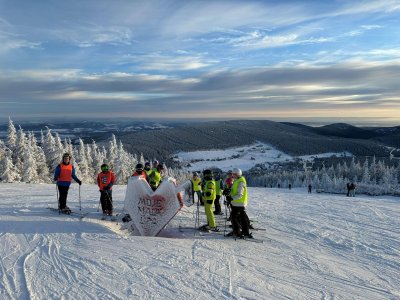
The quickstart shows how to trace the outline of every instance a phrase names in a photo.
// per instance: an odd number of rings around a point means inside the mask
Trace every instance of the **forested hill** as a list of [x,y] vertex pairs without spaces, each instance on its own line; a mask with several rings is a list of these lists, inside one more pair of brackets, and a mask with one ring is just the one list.
[[[290,155],[303,155],[328,152],[340,152],[347,151],[357,156],[367,156],[388,157],[390,152],[385,146],[397,146],[400,131],[400,127],[392,127],[380,133],[377,128],[365,129],[355,128],[352,135],[347,132],[347,137],[343,131],[349,131],[349,126],[340,126],[314,127],[291,123],[284,123],[262,120],[248,120],[244,121],[236,120],[234,121],[219,121],[189,124],[172,128],[141,132],[127,133],[117,133],[117,138],[121,140],[128,151],[136,153],[143,153],[147,157],[157,157],[166,161],[171,154],[181,151],[190,151],[212,149],[223,149],[236,146],[247,145],[257,141],[268,143]],[[362,134],[357,137],[357,131]]]

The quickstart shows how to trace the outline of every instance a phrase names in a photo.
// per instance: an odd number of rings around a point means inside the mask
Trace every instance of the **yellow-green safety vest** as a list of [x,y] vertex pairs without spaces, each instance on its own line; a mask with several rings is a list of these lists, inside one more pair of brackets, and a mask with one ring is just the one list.
[[191,179],[193,186],[193,188],[194,192],[199,191],[201,191],[201,178],[198,177],[196,180],[193,178]]
[[241,198],[232,201],[232,205],[234,206],[241,207],[246,207],[247,205],[248,200],[247,189],[247,184],[246,180],[243,176],[239,178],[234,180],[234,182],[232,186],[230,196],[233,197],[237,195],[238,193],[238,186],[240,182],[243,182],[244,184],[244,192]]

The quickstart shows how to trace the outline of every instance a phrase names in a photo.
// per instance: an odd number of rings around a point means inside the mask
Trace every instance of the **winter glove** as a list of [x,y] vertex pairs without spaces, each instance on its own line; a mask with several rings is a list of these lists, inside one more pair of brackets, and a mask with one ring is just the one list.
[[233,200],[231,196],[226,196],[226,200],[228,204],[232,202],[232,200]]
[[81,180],[78,179],[78,180],[75,181],[80,185],[82,184]]

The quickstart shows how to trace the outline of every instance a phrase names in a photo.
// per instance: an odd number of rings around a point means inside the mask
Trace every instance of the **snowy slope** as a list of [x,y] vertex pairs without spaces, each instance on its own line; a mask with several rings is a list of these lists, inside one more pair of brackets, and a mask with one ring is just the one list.
[[275,163],[293,161],[296,159],[300,159],[304,161],[312,161],[316,158],[333,157],[352,156],[352,154],[348,152],[338,153],[323,153],[294,157],[289,155],[275,148],[271,145],[259,142],[254,144],[245,146],[226,149],[221,149],[176,153],[175,158],[178,161],[187,169],[191,171],[197,171],[209,168],[218,168],[226,172],[227,171],[235,167],[241,168],[242,170],[246,171],[258,164],[263,164],[266,166],[270,166]]
[[[194,225],[194,214],[196,207],[184,208],[161,233],[161,237],[150,238],[130,235],[120,228],[120,224],[98,220],[97,208],[99,195],[96,186],[83,185],[81,189],[83,211],[91,213],[84,220],[71,216],[59,215],[46,209],[47,205],[55,206],[56,194],[55,185],[0,184],[0,299],[364,299],[400,299],[400,199],[387,197],[373,198],[363,197],[349,198],[336,195],[307,194],[302,190],[290,190],[249,188],[250,205],[248,211],[256,226],[268,229],[255,232],[255,236],[264,240],[263,244],[225,238],[221,235],[195,236],[192,230],[178,231],[179,225],[190,227]],[[79,210],[78,186],[73,184],[69,196],[69,206]],[[122,208],[125,186],[116,186],[114,191],[115,207]],[[223,227],[225,222],[221,217],[218,222]],[[201,214],[203,223],[206,218]]]

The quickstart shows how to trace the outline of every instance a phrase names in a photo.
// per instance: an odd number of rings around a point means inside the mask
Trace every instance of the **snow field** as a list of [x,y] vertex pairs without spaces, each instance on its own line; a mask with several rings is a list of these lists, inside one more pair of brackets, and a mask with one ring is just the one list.
[[[0,299],[231,299],[400,299],[400,200],[392,197],[345,197],[341,195],[307,194],[305,190],[250,188],[248,212],[256,227],[264,227],[267,231],[255,231],[254,236],[265,240],[262,244],[226,238],[221,234],[200,235],[191,230],[179,231],[179,225],[186,227],[193,226],[196,207],[184,207],[156,238],[132,235],[115,222],[101,221],[97,212],[99,193],[95,185],[81,185],[82,211],[90,212],[83,220],[75,216],[59,215],[45,208],[57,205],[55,185],[39,184],[20,184],[0,184]],[[113,196],[116,213],[122,208],[126,186],[115,186]],[[69,191],[68,204],[74,211],[79,211],[78,186],[74,184]],[[225,222],[223,216],[216,216],[222,230]],[[200,207],[201,224],[205,223],[204,213]]]

